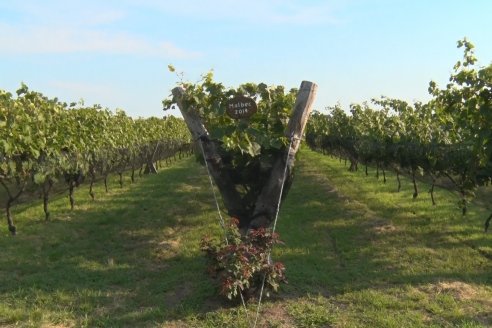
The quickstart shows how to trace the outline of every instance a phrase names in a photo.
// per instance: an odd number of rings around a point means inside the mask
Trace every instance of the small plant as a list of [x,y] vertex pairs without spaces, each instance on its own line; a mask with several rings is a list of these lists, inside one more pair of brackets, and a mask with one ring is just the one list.
[[241,236],[238,226],[239,220],[232,218],[226,226],[226,231],[227,241],[225,240],[218,242],[208,237],[203,238],[201,242],[201,250],[205,252],[210,264],[208,270],[211,276],[218,279],[220,283],[220,294],[225,296],[231,300],[239,296],[239,292],[243,292],[246,297],[252,296],[255,292],[260,290],[263,279],[265,276],[265,290],[268,296],[270,290],[277,292],[281,282],[287,283],[285,275],[285,266],[280,262],[272,263],[269,257],[269,252],[274,244],[282,243],[277,233],[273,233],[268,229],[262,228],[255,230],[250,230],[245,236]]

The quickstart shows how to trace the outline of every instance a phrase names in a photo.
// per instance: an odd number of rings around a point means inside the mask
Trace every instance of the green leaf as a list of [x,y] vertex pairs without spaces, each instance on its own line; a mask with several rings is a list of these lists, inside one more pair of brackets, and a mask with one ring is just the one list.
[[12,148],[10,144],[7,140],[2,140],[3,149],[4,153],[9,154],[10,154],[10,152]]
[[44,174],[40,172],[37,173],[33,175],[35,176],[33,177],[35,185],[36,184],[38,184],[38,185],[43,183],[45,179],[45,174]]
[[261,152],[261,147],[258,143],[254,142],[250,142],[247,148],[248,154],[253,157],[258,156]]
[[276,139],[271,139],[270,144],[271,147],[275,149],[280,149],[284,146],[284,142],[282,142],[282,139],[278,138],[274,138]]

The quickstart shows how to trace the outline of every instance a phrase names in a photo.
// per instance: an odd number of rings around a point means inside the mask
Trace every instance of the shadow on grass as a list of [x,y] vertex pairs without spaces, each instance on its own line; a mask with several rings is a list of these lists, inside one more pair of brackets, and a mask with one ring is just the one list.
[[[299,175],[280,213],[279,232],[286,245],[276,251],[276,258],[285,263],[288,270],[289,285],[288,290],[294,296],[308,293],[330,295],[369,288],[401,287],[407,284],[421,285],[449,280],[457,280],[470,283],[492,285],[492,262],[486,252],[486,246],[491,244],[491,236],[485,235],[470,220],[450,217],[450,206],[433,207],[424,200],[414,202],[407,200],[389,206],[387,199],[379,199],[367,188],[374,185],[374,180],[363,185],[354,177],[352,183],[356,184],[347,187],[356,192],[357,198],[344,196],[322,172],[314,166],[320,165],[318,155],[310,155],[298,168]],[[402,193],[393,192],[395,199],[406,196]],[[381,189],[392,187],[380,185]],[[332,174],[341,174],[332,170]]]
[[[0,318],[16,308],[19,312],[4,319],[7,324],[39,318],[54,322],[64,322],[69,318],[82,326],[144,326],[197,316],[229,306],[217,296],[215,288],[205,272],[205,261],[197,245],[204,234],[220,234],[204,170],[189,159],[163,171],[158,175],[142,179],[138,183],[92,203],[87,199],[80,201],[78,210],[60,215],[64,219],[25,227],[17,238],[0,238],[3,255],[0,259],[0,280],[8,282],[0,285]],[[385,201],[370,197],[371,190],[359,184],[360,200],[344,196],[317,166],[312,157],[300,162],[297,178],[280,213],[278,230],[286,245],[275,249],[274,258],[286,264],[289,283],[277,300],[292,299],[310,294],[337,295],[356,290],[433,283],[443,280],[456,280],[480,284],[492,284],[492,262],[459,239],[475,231],[460,225],[450,226],[435,218],[448,215],[445,209],[437,209],[431,218],[417,214],[411,217],[412,211],[423,212],[424,208],[383,207]],[[472,245],[484,244],[491,239],[477,236]]]
[[198,249],[200,236],[211,232],[213,213],[203,171],[190,160],[179,163],[177,167],[168,168],[158,175],[142,179],[127,190],[115,190],[116,196],[98,198],[94,203],[87,199],[79,199],[76,211],[57,214],[63,219],[46,222],[37,221],[29,226],[22,227],[21,232],[16,238],[0,238],[2,253],[0,260],[0,281],[9,282],[0,285],[0,301],[5,307],[0,312],[0,319],[9,313],[8,308],[21,309],[25,312],[6,319],[0,323],[11,323],[39,317],[32,312],[42,312],[44,318],[55,319],[58,312],[70,311],[76,322],[89,326],[120,326],[135,323],[162,321],[183,312],[215,306],[205,300],[214,293],[213,287],[206,283],[205,262]]

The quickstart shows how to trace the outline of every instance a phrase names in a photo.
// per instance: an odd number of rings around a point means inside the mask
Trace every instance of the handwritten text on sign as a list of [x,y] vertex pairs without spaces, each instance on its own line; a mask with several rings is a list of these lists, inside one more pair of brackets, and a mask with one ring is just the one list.
[[231,117],[235,119],[239,119],[248,118],[254,114],[257,110],[257,106],[255,101],[251,98],[243,96],[237,96],[227,101],[226,108],[227,114]]

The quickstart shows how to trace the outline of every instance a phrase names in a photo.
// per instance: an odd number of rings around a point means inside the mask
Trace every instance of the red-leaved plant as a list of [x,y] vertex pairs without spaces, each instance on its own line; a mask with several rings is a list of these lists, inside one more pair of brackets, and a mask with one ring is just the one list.
[[262,228],[255,230],[250,230],[245,236],[241,236],[238,226],[239,221],[233,217],[226,226],[227,241],[223,240],[219,242],[207,237],[203,238],[201,242],[201,250],[204,251],[209,262],[208,270],[212,277],[220,279],[220,294],[225,296],[231,300],[239,296],[240,291],[247,297],[251,296],[260,289],[264,276],[265,278],[265,290],[268,297],[270,289],[277,292],[281,282],[287,283],[285,276],[285,267],[281,262],[272,263],[269,257],[269,251],[273,245],[281,243],[278,233],[273,233],[268,229]]

